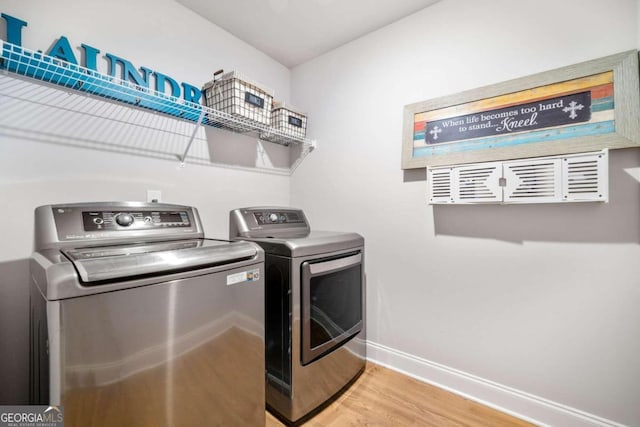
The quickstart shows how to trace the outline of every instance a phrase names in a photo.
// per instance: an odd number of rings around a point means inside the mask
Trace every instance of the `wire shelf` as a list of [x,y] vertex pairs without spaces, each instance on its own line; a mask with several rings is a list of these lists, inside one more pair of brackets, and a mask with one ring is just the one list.
[[63,88],[72,93],[91,95],[119,103],[145,111],[158,112],[175,119],[195,124],[187,150],[179,158],[183,162],[200,125],[224,129],[239,133],[254,135],[262,140],[286,146],[293,144],[302,144],[301,157],[291,167],[292,172],[304,157],[315,148],[315,141],[305,138],[296,138],[281,131],[259,123],[178,98],[111,76],[34,51],[0,40],[1,51],[0,69],[7,73],[29,78]]

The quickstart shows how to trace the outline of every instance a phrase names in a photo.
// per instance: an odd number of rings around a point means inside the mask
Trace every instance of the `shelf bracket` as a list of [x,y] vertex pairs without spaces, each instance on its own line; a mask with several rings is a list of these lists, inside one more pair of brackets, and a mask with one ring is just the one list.
[[317,146],[317,142],[314,140],[308,142],[304,142],[300,156],[296,160],[290,167],[290,174],[292,174],[302,162],[306,156],[314,150]]
[[188,153],[194,140],[198,130],[203,125],[203,121],[205,116],[205,110],[206,109],[202,108],[198,119],[195,125],[191,136],[183,154],[179,158],[181,167],[185,167],[185,160]]

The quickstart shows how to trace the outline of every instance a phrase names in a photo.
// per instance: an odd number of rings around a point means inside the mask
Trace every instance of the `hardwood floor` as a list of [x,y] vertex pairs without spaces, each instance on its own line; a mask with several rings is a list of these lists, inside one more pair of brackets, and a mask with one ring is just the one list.
[[[309,427],[387,426],[520,426],[533,426],[531,424],[511,416],[431,385],[423,383],[396,372],[368,362],[366,370],[351,388],[344,393],[328,407],[304,424]],[[284,425],[268,412],[266,427],[279,427]]]

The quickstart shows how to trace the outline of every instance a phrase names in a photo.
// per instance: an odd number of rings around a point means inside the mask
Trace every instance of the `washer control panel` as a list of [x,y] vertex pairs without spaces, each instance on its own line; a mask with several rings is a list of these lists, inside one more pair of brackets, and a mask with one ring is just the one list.
[[34,246],[36,250],[74,246],[101,245],[148,242],[166,240],[202,239],[204,235],[196,207],[166,203],[122,202],[88,202],[38,206],[35,211],[35,232]]
[[82,216],[84,231],[102,231],[153,229],[182,227],[190,227],[191,223],[187,211],[164,211],[142,210],[135,210],[131,211],[83,211]]

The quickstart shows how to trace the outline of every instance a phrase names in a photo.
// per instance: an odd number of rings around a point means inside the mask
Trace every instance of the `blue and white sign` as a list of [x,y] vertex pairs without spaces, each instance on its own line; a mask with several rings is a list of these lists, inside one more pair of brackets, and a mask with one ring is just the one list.
[[81,43],[83,64],[79,62],[67,37],[62,36],[56,40],[46,53],[32,51],[22,47],[22,34],[28,23],[21,19],[2,13],[0,17],[6,22],[6,43],[2,43],[2,61],[0,67],[17,73],[96,95],[161,112],[185,119],[196,121],[200,116],[202,91],[197,87],[185,82],[180,83],[168,75],[144,66],[138,68],[129,60],[108,52],[103,53],[107,63],[107,75],[98,72],[98,56],[101,49]]

